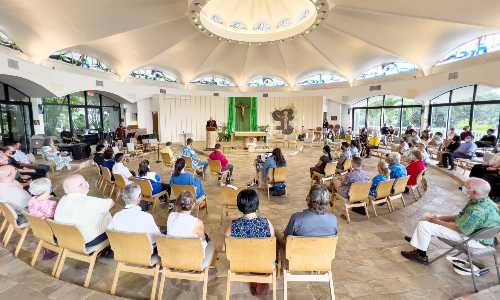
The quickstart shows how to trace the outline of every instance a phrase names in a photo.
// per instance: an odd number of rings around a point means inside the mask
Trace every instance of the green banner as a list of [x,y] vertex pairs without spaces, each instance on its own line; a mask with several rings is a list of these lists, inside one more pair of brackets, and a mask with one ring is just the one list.
[[228,118],[227,127],[230,132],[239,131],[257,131],[257,113],[258,109],[257,104],[257,97],[228,97]]

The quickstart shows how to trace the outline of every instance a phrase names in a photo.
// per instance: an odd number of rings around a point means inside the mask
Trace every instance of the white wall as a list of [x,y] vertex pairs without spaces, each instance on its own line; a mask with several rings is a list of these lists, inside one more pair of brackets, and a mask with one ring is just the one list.
[[[331,99],[326,99],[327,113],[327,118],[329,123],[334,125],[338,124],[342,124],[342,116],[341,103],[336,102]],[[331,116],[337,116],[337,121],[331,121]]]
[[137,114],[138,112],[137,103],[131,103],[127,104],[123,104],[122,107],[126,111],[124,115],[122,115],[122,119],[124,119],[125,123],[126,126],[131,125],[138,125],[138,120],[133,118],[133,114]]
[[297,128],[303,126],[307,129],[317,127],[322,125],[323,101],[323,97],[321,96],[312,97],[304,96],[296,96],[294,97],[277,97],[259,98],[258,103],[258,125],[261,126],[268,126],[266,125],[276,126],[280,124],[280,123],[272,119],[272,112],[276,109],[281,109],[289,107],[294,107],[295,118],[292,122],[293,126]]
[[138,120],[137,118],[138,127],[147,129],[147,134],[152,134],[153,132],[152,112],[157,111],[159,110],[153,110],[153,108],[157,109],[158,105],[157,103],[158,101],[157,99],[149,98],[137,102],[137,106]]

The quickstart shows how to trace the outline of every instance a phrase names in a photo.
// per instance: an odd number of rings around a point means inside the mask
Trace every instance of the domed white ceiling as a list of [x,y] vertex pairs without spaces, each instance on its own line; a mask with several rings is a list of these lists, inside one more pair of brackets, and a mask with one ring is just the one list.
[[[317,70],[334,71],[350,81],[372,66],[385,62],[402,61],[413,63],[426,71],[451,49],[480,35],[500,31],[500,0],[467,1],[463,0],[368,0],[210,0],[118,0],[69,0],[63,1],[41,0],[34,1],[0,0],[0,28],[33,60],[39,62],[58,50],[72,48],[100,58],[109,64],[124,79],[132,70],[145,66],[156,66],[178,73],[182,82],[188,82],[202,74],[211,73],[225,75],[241,85],[256,75],[278,75],[293,85],[296,80],[306,74]],[[239,26],[227,27],[238,22],[246,25],[247,31],[254,30],[259,22],[269,24],[272,35],[282,28],[295,28],[303,22],[308,24],[297,31],[280,37],[280,41],[271,42],[275,37],[265,37],[266,30],[257,34],[264,36],[263,43],[229,42],[224,39],[235,36],[213,33],[205,25],[197,26],[197,12],[202,14],[207,1],[205,21],[214,26],[222,25],[225,34]],[[317,9],[303,18],[300,14],[311,5]],[[326,2],[322,6],[316,2]],[[246,41],[250,39],[234,39]]]

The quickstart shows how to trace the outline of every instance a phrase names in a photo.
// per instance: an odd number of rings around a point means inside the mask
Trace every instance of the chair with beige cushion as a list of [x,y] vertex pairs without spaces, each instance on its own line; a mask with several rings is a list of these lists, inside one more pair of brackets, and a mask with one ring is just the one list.
[[109,246],[109,241],[106,240],[94,246],[90,247],[85,247],[85,241],[79,229],[75,225],[61,224],[47,220],[57,240],[58,245],[63,249],[61,258],[55,277],[59,279],[66,260],[68,258],[84,262],[89,263],[89,268],[84,283],[84,287],[89,287],[93,271],[97,257],[105,248]]
[[335,201],[337,198],[343,201],[347,220],[348,223],[350,223],[349,209],[355,207],[363,207],[365,210],[367,218],[369,218],[368,205],[370,201],[369,197],[369,193],[371,185],[371,182],[357,182],[350,185],[348,196],[349,194],[349,199],[345,199],[340,193],[336,193],[333,198],[334,202],[333,203],[333,207],[335,207]]
[[222,209],[221,215],[220,222],[223,223],[224,219],[228,217],[228,211],[238,209],[237,206],[237,196],[241,189],[237,188],[236,189],[230,186],[224,186],[221,188],[222,198],[223,198]]
[[211,175],[215,175],[218,180],[219,185],[222,185],[226,176],[229,176],[229,170],[222,171],[221,161],[217,160],[208,159],[208,164]]
[[5,218],[6,222],[7,229],[3,239],[3,244],[5,248],[7,246],[12,236],[13,232],[15,232],[20,235],[20,238],[17,245],[15,249],[14,255],[17,257],[19,253],[30,228],[27,222],[20,225],[17,224],[17,215],[10,205],[5,203],[0,203],[0,208]]
[[58,255],[54,264],[51,275],[55,276],[61,257],[62,249],[59,247],[54,239],[54,235],[52,230],[50,226],[46,220],[41,218],[29,215],[26,215],[29,224],[32,230],[33,235],[39,240],[31,261],[31,266],[34,266],[42,249],[47,249],[57,253]]
[[167,195],[167,191],[165,190],[155,194],[153,194],[153,188],[150,181],[147,179],[138,178],[134,177],[131,177],[130,180],[134,182],[140,186],[141,190],[142,200],[144,200],[152,203],[153,205],[152,211],[155,212],[159,206],[160,198],[161,197],[165,195]]
[[[101,192],[103,196],[110,196],[113,194],[114,188],[114,182],[112,179],[112,175],[110,170],[109,169],[109,168],[103,166],[101,167],[102,177],[102,182],[103,180]],[[109,194],[105,193],[109,185],[110,189]]]
[[272,300],[276,299],[276,276],[277,271],[276,264],[276,237],[266,238],[257,238],[251,239],[226,237],[225,241],[227,258],[229,263],[227,278],[226,300],[229,300],[231,295],[231,282],[242,282],[265,283],[272,284],[273,294]]
[[111,294],[115,296],[119,277],[121,272],[127,272],[145,275],[153,277],[153,284],[150,298],[153,300],[155,299],[160,267],[158,255],[153,255],[153,248],[151,244],[150,238],[147,233],[135,233],[121,232],[108,230],[106,233],[109,239],[110,245],[114,253],[114,258],[117,262],[116,270],[111,288]]
[[[171,198],[175,199],[184,191],[188,191],[192,193],[192,195],[196,195],[196,186],[192,185],[179,185],[173,184],[172,183],[171,188],[172,193]],[[200,208],[204,206],[206,214],[207,216],[208,214],[208,206],[207,197],[208,196],[204,195],[196,199],[196,204],[198,208],[196,216],[197,215],[198,216]]]
[[329,282],[330,287],[331,299],[334,300],[335,296],[332,272],[332,262],[335,257],[337,241],[337,236],[321,237],[310,237],[288,236],[286,242],[286,256],[287,263],[283,262],[282,266],[286,266],[283,271],[284,291],[284,299],[287,300],[287,288],[288,282]]
[[[277,183],[282,183],[286,184],[286,171],[287,171],[286,167],[280,167],[276,168],[270,168],[268,172],[268,181],[266,182],[267,188],[267,199],[270,200],[270,190],[276,182]],[[287,195],[287,190],[285,187],[285,198]]]
[[157,246],[159,257],[160,255],[163,270],[161,276],[160,287],[158,297],[161,300],[163,297],[163,291],[167,278],[172,278],[203,282],[203,290],[202,299],[205,300],[207,297],[208,271],[211,264],[213,256],[205,257],[205,253],[200,238],[181,238],[165,236],[157,236]]
[[392,203],[396,200],[401,200],[403,207],[407,207],[406,206],[405,200],[403,194],[405,190],[409,176],[404,176],[406,177],[401,177],[396,179],[390,196],[388,197],[388,201],[390,206],[393,211],[394,209],[394,203]]
[[370,201],[374,211],[375,216],[378,216],[376,209],[376,206],[380,204],[387,203],[388,208],[390,213],[391,211],[392,213],[393,209],[388,199],[391,194],[392,189],[395,181],[394,179],[390,180],[384,181],[378,184],[375,197],[370,197]]

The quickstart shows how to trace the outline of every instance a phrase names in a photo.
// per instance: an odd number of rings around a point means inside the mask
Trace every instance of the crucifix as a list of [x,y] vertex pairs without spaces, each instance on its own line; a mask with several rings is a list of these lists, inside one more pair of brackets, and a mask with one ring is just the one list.
[[241,104],[237,106],[240,110],[240,112],[242,120],[244,119],[245,111],[246,107],[247,109],[248,107],[249,106],[243,103],[239,103]]

